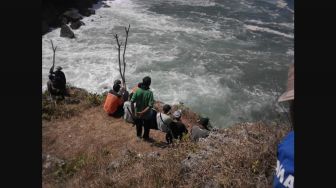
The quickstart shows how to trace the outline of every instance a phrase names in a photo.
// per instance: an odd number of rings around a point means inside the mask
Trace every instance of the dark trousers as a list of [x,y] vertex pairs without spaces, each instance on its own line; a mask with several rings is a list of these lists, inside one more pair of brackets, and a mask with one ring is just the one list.
[[[138,137],[143,137],[141,138],[147,139],[149,138],[150,126],[150,122],[151,124],[150,120],[141,119],[137,119],[136,121],[135,119],[136,129],[136,133]],[[144,128],[144,132],[142,136],[142,128]]]
[[123,104],[122,106],[121,104],[113,114],[108,114],[113,117],[118,118],[122,117],[124,114]]

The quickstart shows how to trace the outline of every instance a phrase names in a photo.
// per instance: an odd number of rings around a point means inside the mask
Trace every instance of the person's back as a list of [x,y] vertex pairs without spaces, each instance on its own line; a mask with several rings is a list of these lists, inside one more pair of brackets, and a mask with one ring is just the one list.
[[173,121],[171,125],[171,130],[172,128],[173,135],[175,139],[182,139],[183,134],[187,134],[188,132],[188,131],[185,125],[180,121]]
[[[136,90],[131,99],[131,103],[132,113],[135,114],[136,120],[135,119],[137,137],[140,139],[141,137],[146,140],[150,141],[149,135],[151,123],[152,114],[153,110],[152,109],[154,105],[154,98],[153,93],[154,92],[150,91],[151,79],[148,75],[142,79],[144,80],[143,81],[141,87]],[[142,133],[142,129],[144,129],[144,132],[142,136]],[[136,104],[136,107],[134,107],[134,104]]]
[[194,141],[196,141],[200,139],[201,138],[207,138],[205,137],[209,136],[209,131],[205,129],[203,129],[198,126],[193,126],[191,130],[191,139]]
[[62,69],[61,67],[57,67],[57,69],[54,73],[54,80],[53,78],[54,86],[58,89],[65,89],[66,82],[66,78],[64,73],[61,71]]
[[114,85],[113,88],[113,90],[108,93],[104,104],[104,108],[105,112],[109,114],[110,115],[114,114],[123,103],[123,99],[122,98],[117,92],[119,91],[120,87],[119,85]]
[[210,132],[208,128],[209,118],[200,118],[199,122],[201,125],[201,127],[196,125],[193,126],[191,130],[191,139],[194,141],[196,141],[200,139],[201,138],[207,138],[205,137],[209,136]]
[[[131,100],[136,103],[136,107],[135,109],[136,113],[143,111],[145,108],[149,107],[153,107],[154,103],[153,95],[152,91],[143,89],[144,88],[140,88],[136,90],[136,91],[133,95]],[[145,113],[144,115],[146,115]]]
[[157,112],[156,118],[158,129],[162,131],[163,132],[168,133],[169,131],[168,125],[170,125],[173,120],[172,121],[171,117],[166,114],[159,112],[158,114]]
[[173,122],[172,122],[170,127],[172,131],[174,139],[182,139],[183,134],[187,134],[188,132],[187,128],[181,120],[182,114],[181,110],[178,110],[173,113]]

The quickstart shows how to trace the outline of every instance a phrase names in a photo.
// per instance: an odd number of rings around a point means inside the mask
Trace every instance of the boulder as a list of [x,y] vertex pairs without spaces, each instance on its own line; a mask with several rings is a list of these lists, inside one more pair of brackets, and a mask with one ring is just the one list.
[[75,36],[73,32],[69,27],[70,26],[68,26],[64,24],[64,25],[61,26],[60,35],[62,37],[71,38],[75,38]]
[[77,9],[72,9],[70,10],[69,10],[63,13],[62,16],[66,18],[68,21],[73,22],[77,21],[82,19],[82,17],[80,13],[79,13]]
[[60,20],[61,25],[68,24],[69,22],[69,21],[66,17],[62,16],[61,15]]
[[101,7],[107,8],[111,7],[110,6],[106,4],[105,4]]
[[79,13],[84,16],[88,16],[87,17],[91,15],[95,14],[95,10],[91,8],[86,8],[88,9],[80,9]]
[[75,22],[72,22],[70,26],[72,30],[73,29],[77,29],[80,28],[81,25],[85,25],[84,22],[83,22],[79,20]]

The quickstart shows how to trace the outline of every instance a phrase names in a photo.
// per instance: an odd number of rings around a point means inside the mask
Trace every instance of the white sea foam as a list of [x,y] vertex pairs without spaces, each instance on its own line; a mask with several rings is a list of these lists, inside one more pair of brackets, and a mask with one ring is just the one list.
[[[119,78],[117,53],[114,34],[119,33],[122,42],[124,38],[124,26],[131,25],[126,55],[127,68],[126,73],[126,79],[128,88],[135,86],[143,77],[148,75],[152,77],[152,88],[155,99],[170,103],[184,102],[194,110],[210,117],[215,123],[228,124],[237,121],[239,116],[248,117],[252,111],[256,111],[266,105],[270,98],[268,93],[262,90],[237,93],[243,85],[239,82],[244,73],[239,67],[251,64],[250,60],[256,57],[269,57],[271,52],[266,52],[261,49],[254,49],[256,41],[237,40],[235,36],[237,29],[241,32],[240,26],[247,22],[234,18],[219,17],[215,19],[202,12],[198,14],[203,18],[202,23],[192,22],[188,19],[165,15],[149,11],[148,1],[144,2],[137,0],[116,0],[105,2],[112,7],[96,9],[96,14],[83,19],[86,25],[81,27],[77,30],[73,30],[77,39],[59,38],[60,29],[55,29],[42,37],[42,79],[43,89],[46,89],[46,82],[48,78],[48,73],[52,63],[52,52],[49,40],[52,39],[54,43],[58,47],[56,55],[56,65],[63,66],[68,82],[73,85],[84,88],[91,92],[104,92],[106,87],[110,88],[113,80]],[[294,36],[260,26],[246,25],[245,29],[276,34],[289,38]],[[175,3],[196,6],[216,6],[215,2],[211,1],[171,0]],[[259,23],[259,25],[266,26],[270,23]],[[229,24],[223,29],[223,23]],[[250,53],[247,49],[257,54]],[[101,6],[96,4],[95,8]],[[283,23],[285,28],[287,23]],[[287,55],[291,55],[290,50]],[[218,64],[218,68],[213,66]]]
[[248,25],[244,24],[244,27],[249,30],[254,31],[258,31],[270,33],[277,35],[283,36],[289,38],[293,39],[294,37],[293,35],[284,33],[271,29],[265,27],[261,27],[253,25]]
[[275,25],[282,26],[287,28],[294,29],[294,23],[285,23],[269,22],[264,22],[260,20],[255,20],[251,19],[253,20],[247,20],[244,22],[248,23],[252,23],[260,25]]
[[196,6],[202,6],[204,7],[215,6],[216,4],[214,0],[168,0],[168,2],[171,2],[183,5]]

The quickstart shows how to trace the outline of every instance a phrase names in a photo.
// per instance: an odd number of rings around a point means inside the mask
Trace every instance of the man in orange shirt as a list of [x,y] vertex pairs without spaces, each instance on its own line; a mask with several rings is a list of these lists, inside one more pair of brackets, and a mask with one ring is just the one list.
[[124,103],[122,96],[119,94],[118,93],[120,89],[120,85],[119,84],[115,84],[113,87],[113,90],[110,90],[106,98],[104,105],[104,111],[107,112],[108,115],[116,117],[121,117],[123,114],[124,113],[123,108],[123,101]]

